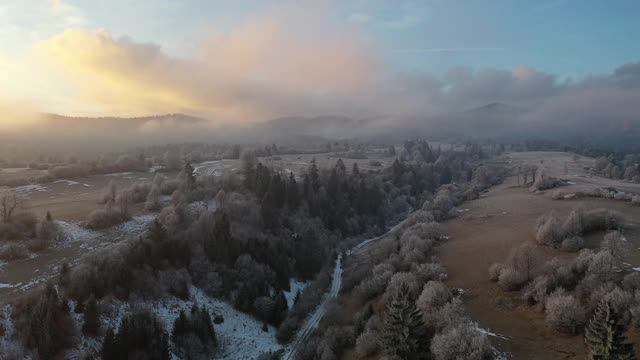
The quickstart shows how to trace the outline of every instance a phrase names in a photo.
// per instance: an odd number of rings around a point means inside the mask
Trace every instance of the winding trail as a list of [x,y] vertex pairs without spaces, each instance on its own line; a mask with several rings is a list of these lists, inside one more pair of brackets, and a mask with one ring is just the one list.
[[[343,271],[342,264],[343,259],[341,253],[336,260],[335,267],[333,273],[331,286],[329,290],[324,296],[322,301],[306,320],[304,325],[299,329],[295,340],[284,348],[285,351],[282,357],[283,360],[290,360],[295,359],[296,354],[321,321],[328,310],[330,303],[338,297],[341,288]],[[345,254],[346,257],[356,253],[369,244],[377,241],[388,236],[398,230],[404,225],[408,218],[407,218],[394,226],[382,235],[372,238],[364,240],[351,248]]]

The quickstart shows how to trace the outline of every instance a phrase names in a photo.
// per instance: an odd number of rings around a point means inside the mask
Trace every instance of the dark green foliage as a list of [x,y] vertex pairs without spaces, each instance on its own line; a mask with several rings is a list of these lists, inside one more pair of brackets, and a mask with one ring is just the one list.
[[102,348],[102,360],[130,359],[133,358],[137,359],[152,360],[167,360],[171,359],[171,354],[168,337],[160,321],[150,312],[146,310],[137,310],[129,314],[122,319],[117,334],[113,334],[113,330],[109,329],[103,341]]
[[620,323],[619,318],[615,311],[611,306],[608,301],[604,300],[599,304],[585,332],[585,342],[589,350],[590,359],[597,360],[632,360],[636,358],[633,344],[628,343],[624,333],[624,328]]
[[166,231],[165,229],[158,219],[156,218],[149,227],[146,235],[149,240],[154,243],[158,243],[165,239],[166,237]]
[[406,284],[402,284],[400,288],[394,295],[390,302],[387,304],[385,317],[379,340],[381,347],[385,353],[391,357],[396,356],[401,359],[423,359],[427,356],[428,348],[428,340],[426,334],[426,330],[422,318],[421,311],[415,306],[415,302],[411,298],[409,288]]
[[97,335],[99,328],[99,313],[96,299],[92,294],[87,301],[84,312],[84,322],[82,328],[83,333],[87,335],[93,336]]
[[196,181],[194,173],[194,169],[189,162],[185,162],[182,170],[179,175],[181,189],[186,193],[194,189],[196,184]]
[[225,213],[217,212],[215,218],[215,222],[212,230],[204,240],[204,251],[211,262],[229,265],[234,263],[237,256],[236,245],[231,236],[230,224],[227,216]]
[[207,310],[203,307],[194,304],[189,313],[181,311],[179,317],[175,320],[171,337],[176,347],[176,351],[185,358],[189,359],[204,355],[208,357],[213,354],[217,346],[217,340],[211,317]]
[[296,209],[300,204],[300,197],[299,192],[298,185],[293,172],[290,172],[288,182],[286,188],[287,193],[286,198],[286,203],[288,208],[292,209]]
[[72,338],[74,330],[73,321],[69,312],[69,307],[66,299],[60,299],[55,288],[50,283],[44,290],[33,293],[16,306],[15,315],[15,326],[19,337],[28,348],[36,350],[41,359],[48,359],[53,358],[72,345]]
[[61,266],[60,270],[59,279],[59,284],[64,287],[68,285],[70,273],[70,265],[66,262],[64,262]]
[[103,340],[102,348],[101,353],[102,359],[114,359],[117,357],[118,351],[116,343],[115,335],[112,327],[109,327],[107,331]]
[[301,293],[301,291],[302,290],[298,289],[294,298],[293,303],[294,305],[298,303],[300,299]]

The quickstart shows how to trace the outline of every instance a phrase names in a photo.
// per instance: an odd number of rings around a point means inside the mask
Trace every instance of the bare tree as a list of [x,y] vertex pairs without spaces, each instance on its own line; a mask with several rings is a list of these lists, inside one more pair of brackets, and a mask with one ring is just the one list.
[[0,195],[0,214],[4,223],[10,222],[13,213],[22,203],[22,198],[13,191],[3,191]]

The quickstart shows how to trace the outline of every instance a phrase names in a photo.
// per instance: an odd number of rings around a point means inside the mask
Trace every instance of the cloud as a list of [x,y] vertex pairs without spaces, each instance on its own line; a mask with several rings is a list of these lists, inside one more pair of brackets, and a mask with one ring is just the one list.
[[[348,18],[352,24],[336,25],[327,9],[319,6],[312,9],[281,7],[250,18],[229,30],[203,34],[194,44],[192,52],[178,55],[168,53],[158,44],[141,42],[126,36],[116,36],[105,30],[69,29],[38,40],[33,51],[10,59],[0,53],[0,67],[11,70],[0,74],[0,82],[10,85],[0,90],[0,96],[30,94],[46,109],[72,115],[105,115],[132,116],[182,112],[232,124],[256,122],[280,116],[301,115],[307,116],[338,115],[385,118],[388,124],[404,117],[431,116],[442,112],[461,111],[495,102],[503,102],[531,109],[529,120],[554,119],[601,121],[614,118],[617,123],[633,123],[640,110],[640,63],[631,63],[621,66],[610,73],[573,81],[524,65],[508,69],[476,69],[456,66],[442,76],[421,72],[399,74],[381,60],[383,53],[359,33],[369,28],[353,26],[353,22],[373,22],[365,12],[355,12]],[[61,1],[55,1],[46,10],[55,14],[56,22],[85,23],[80,12]],[[395,52],[418,52],[427,54],[445,52],[499,51],[499,48],[453,47],[400,49]],[[409,9],[395,15],[395,20],[375,19],[378,23],[387,20],[408,25],[420,23],[420,18],[411,18]]]
[[346,29],[332,29],[309,15],[291,10],[286,10],[257,17],[228,32],[210,34],[199,43],[193,53],[179,57],[167,55],[158,45],[138,42],[128,37],[115,37],[106,31],[68,30],[37,44],[38,57],[52,69],[61,69],[77,88],[78,102],[89,104],[100,111],[124,115],[138,115],[162,112],[183,112],[194,113],[221,120],[243,120],[250,121],[293,113],[348,111],[347,102],[343,99],[355,96],[369,87],[377,64],[371,50]]

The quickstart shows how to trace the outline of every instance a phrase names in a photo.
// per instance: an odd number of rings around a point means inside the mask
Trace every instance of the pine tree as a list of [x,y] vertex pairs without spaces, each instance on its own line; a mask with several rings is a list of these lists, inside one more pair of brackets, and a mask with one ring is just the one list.
[[297,304],[299,302],[301,295],[301,291],[302,290],[298,289],[294,298],[293,303],[293,304]]
[[415,302],[411,299],[408,286],[403,283],[398,292],[396,292],[391,300],[387,305],[387,310],[379,340],[381,346],[384,352],[391,357],[396,356],[401,359],[409,360],[425,358],[428,348],[426,330],[422,318],[421,311],[415,306]]
[[634,349],[632,344],[628,343],[624,335],[624,328],[619,322],[618,316],[608,301],[603,300],[598,307],[586,330],[585,337],[585,342],[590,351],[590,359],[597,360],[632,360],[636,359]]
[[83,333],[90,335],[96,335],[98,331],[99,327],[99,314],[96,300],[93,293],[89,298],[85,307],[84,316],[84,322],[82,328]]
[[62,287],[66,287],[69,283],[70,273],[70,267],[69,263],[65,262],[64,262],[61,267],[59,277],[59,283]]
[[178,341],[185,333],[187,325],[187,320],[186,313],[182,310],[181,310],[179,315],[174,322],[173,326],[172,335],[172,342],[177,343]]
[[109,360],[118,358],[117,344],[116,345],[115,335],[112,327],[109,327],[103,340],[101,352],[101,356],[103,360]]
[[179,175],[179,178],[181,182],[181,186],[184,192],[188,192],[194,189],[196,180],[194,173],[194,169],[188,161],[186,161]]
[[287,206],[291,209],[295,209],[299,206],[300,200],[298,185],[293,172],[290,171],[288,181],[286,188],[287,192],[286,199]]
[[165,237],[166,235],[166,231],[165,229],[158,219],[156,218],[149,227],[147,231],[147,238],[153,242],[154,243],[158,243],[162,241]]

